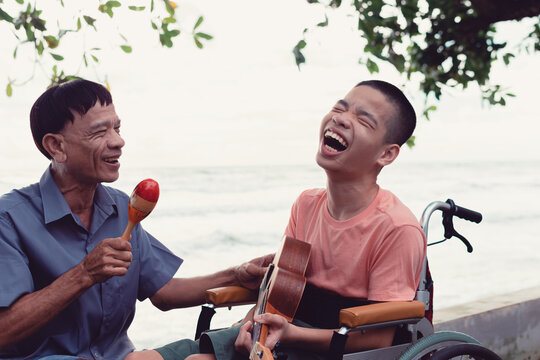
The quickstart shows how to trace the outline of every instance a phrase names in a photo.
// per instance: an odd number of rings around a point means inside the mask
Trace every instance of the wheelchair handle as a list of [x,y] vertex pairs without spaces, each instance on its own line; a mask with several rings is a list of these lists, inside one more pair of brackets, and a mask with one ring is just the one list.
[[455,203],[450,199],[449,199],[445,202],[447,203],[451,206],[450,213],[451,211],[454,215],[458,217],[472,222],[479,223],[482,221],[482,214],[476,211],[455,205]]

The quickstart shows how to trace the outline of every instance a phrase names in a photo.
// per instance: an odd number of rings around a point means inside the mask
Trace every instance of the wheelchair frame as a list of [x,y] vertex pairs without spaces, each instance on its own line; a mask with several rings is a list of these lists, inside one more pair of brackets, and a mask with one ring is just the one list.
[[[424,261],[420,281],[414,301],[399,303],[390,302],[373,304],[341,310],[340,315],[341,328],[334,333],[328,356],[328,360],[363,360],[396,359],[401,360],[424,359],[429,358],[439,350],[460,346],[463,350],[463,344],[473,344],[470,351],[462,350],[460,355],[471,355],[475,358],[490,360],[501,360],[496,354],[481,346],[477,340],[463,333],[450,331],[443,331],[435,332],[432,323],[424,314],[432,312],[431,293],[432,285],[428,269],[427,255]],[[405,329],[411,339],[385,348],[343,354],[344,348],[348,333],[391,326]],[[223,288],[207,290],[207,304],[203,305],[199,317],[195,338],[197,339],[203,331],[209,329],[212,316],[216,313],[214,308],[225,307],[255,303],[257,298],[257,292],[238,287]],[[428,246],[440,243],[454,236],[459,238],[467,247],[468,252],[472,252],[472,247],[468,241],[454,229],[452,220],[454,216],[478,223],[482,220],[482,215],[477,212],[458,206],[450,198],[446,202],[436,201],[431,203],[424,209],[420,222],[427,239],[430,219],[433,213],[438,210],[442,211],[445,240],[429,243]],[[441,353],[442,357],[437,359],[449,359],[455,357]],[[457,351],[445,351],[451,355]],[[234,295],[229,291],[235,288]]]

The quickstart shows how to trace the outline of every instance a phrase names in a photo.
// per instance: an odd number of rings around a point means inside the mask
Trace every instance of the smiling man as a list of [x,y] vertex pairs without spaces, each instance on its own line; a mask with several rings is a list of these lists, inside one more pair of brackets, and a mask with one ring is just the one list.
[[0,359],[122,359],[135,348],[126,334],[134,316],[136,300],[149,299],[161,310],[198,305],[204,302],[204,290],[218,286],[240,284],[256,287],[272,256],[261,257],[244,264],[214,274],[192,278],[173,278],[182,261],[138,224],[133,231],[129,242],[119,238],[128,223],[128,195],[100,183],[117,181],[124,141],[120,135],[121,122],[115,110],[110,92],[100,84],[81,79],[47,89],[38,99],[30,112],[30,124],[36,146],[50,161],[50,165],[38,183],[10,192],[0,198]]

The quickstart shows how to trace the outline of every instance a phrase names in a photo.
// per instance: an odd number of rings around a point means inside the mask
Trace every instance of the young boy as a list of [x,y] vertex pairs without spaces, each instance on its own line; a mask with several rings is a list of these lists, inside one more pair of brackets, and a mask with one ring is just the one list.
[[[327,174],[327,188],[308,190],[302,193],[293,205],[285,235],[310,243],[312,248],[306,276],[308,284],[292,324],[279,315],[265,314],[255,317],[254,321],[267,324],[270,328],[266,346],[272,349],[279,340],[279,351],[287,355],[289,359],[323,359],[328,350],[334,329],[338,327],[339,309],[373,302],[413,300],[419,280],[426,247],[425,237],[414,215],[391,193],[377,186],[377,177],[383,167],[392,163],[400,153],[400,148],[412,134],[416,121],[414,109],[400,90],[389,83],[373,80],[359,83],[323,118],[320,130],[320,142],[316,160]],[[244,325],[205,334],[201,338],[200,343],[184,340],[153,350],[133,354],[126,359],[183,359],[191,353],[188,360],[217,359],[246,359],[250,349],[252,322],[248,320]],[[350,333],[346,346],[346,352],[387,346],[391,345],[395,330],[391,327],[369,331]]]

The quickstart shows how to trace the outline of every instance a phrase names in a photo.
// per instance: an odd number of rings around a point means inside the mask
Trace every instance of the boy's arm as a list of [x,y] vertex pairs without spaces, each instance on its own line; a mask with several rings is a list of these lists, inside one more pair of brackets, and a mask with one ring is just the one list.
[[[262,314],[254,317],[255,321],[265,324],[269,326],[269,331],[265,346],[272,349],[279,340],[281,345],[313,351],[327,352],[329,349],[334,330],[330,329],[318,329],[301,327],[288,323],[286,319],[278,315],[272,314]],[[366,350],[391,346],[396,328],[391,327],[379,329],[368,329],[365,333],[359,332],[350,333],[346,344],[345,351],[348,352]],[[237,350],[243,348],[248,351],[251,346],[250,335],[245,335],[251,328],[249,324],[242,327],[236,345]]]

